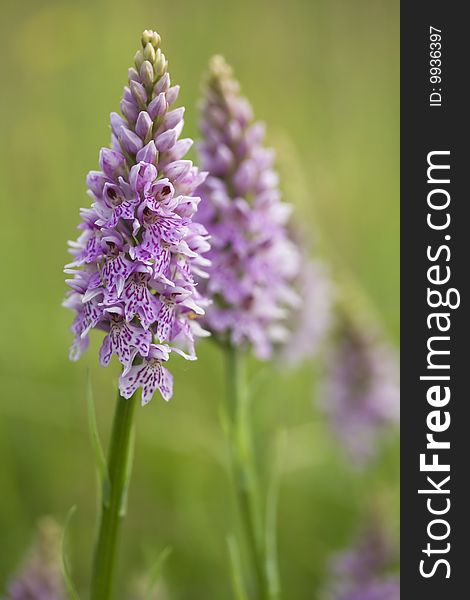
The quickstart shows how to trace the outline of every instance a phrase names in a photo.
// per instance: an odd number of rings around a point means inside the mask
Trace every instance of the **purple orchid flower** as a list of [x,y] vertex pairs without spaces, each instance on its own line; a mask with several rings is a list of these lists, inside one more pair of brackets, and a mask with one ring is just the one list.
[[365,466],[376,453],[381,434],[399,422],[399,386],[397,359],[392,348],[384,341],[368,318],[362,322],[355,316],[343,313],[339,318],[335,340],[328,357],[328,365],[320,401],[335,436],[354,463],[358,466]]
[[291,207],[281,201],[278,189],[278,177],[273,167],[273,152],[263,147],[264,128],[253,120],[252,110],[247,100],[241,95],[239,83],[234,79],[231,68],[218,56],[212,59],[203,101],[201,126],[202,140],[198,148],[201,164],[210,174],[199,190],[202,199],[197,218],[210,233],[212,249],[206,254],[212,265],[208,268],[210,279],[200,279],[201,289],[214,301],[207,311],[203,322],[217,338],[233,345],[252,347],[258,358],[267,359],[271,357],[275,346],[289,335],[287,317],[298,301],[292,286],[299,272],[301,258],[297,246],[289,237],[287,225]]
[[331,581],[326,588],[324,596],[325,600],[400,600],[400,583],[398,575],[390,570],[394,557],[394,553],[385,537],[384,531],[375,523],[363,532],[349,549],[333,557],[330,564]]
[[119,379],[119,384],[121,395],[125,398],[131,397],[140,386],[142,389],[142,404],[147,404],[151,399],[155,391],[158,389],[165,400],[169,400],[173,392],[173,378],[170,372],[161,364],[169,360],[170,348],[165,345],[152,345],[149,350],[147,357],[143,359],[141,364],[134,365],[124,372]]
[[200,200],[194,193],[207,176],[184,158],[193,141],[179,138],[183,128],[184,108],[174,108],[180,87],[171,85],[167,62],[160,48],[160,36],[147,30],[142,37],[142,49],[137,53],[121,103],[121,115],[111,113],[111,148],[102,148],[99,159],[100,171],[90,171],[87,178],[88,193],[92,200],[92,207],[81,210],[80,237],[69,245],[73,260],[65,269],[72,277],[66,281],[71,288],[63,304],[77,313],[72,328],[75,337],[69,356],[75,361],[87,349],[91,329],[105,330],[106,334],[100,352],[100,363],[106,367],[114,353],[124,367],[119,390],[126,397],[142,386],[142,402],[147,403],[157,388],[167,400],[172,394],[172,377],[161,364],[167,362],[173,350],[189,359],[195,359],[195,338],[206,333],[201,327],[194,325],[194,318],[203,316],[208,302],[198,289],[194,276],[203,277],[209,261],[201,255],[210,249],[206,228],[194,220]]

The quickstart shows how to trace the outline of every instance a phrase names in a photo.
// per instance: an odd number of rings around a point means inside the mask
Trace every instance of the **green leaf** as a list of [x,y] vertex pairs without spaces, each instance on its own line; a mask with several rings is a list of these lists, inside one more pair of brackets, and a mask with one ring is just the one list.
[[91,379],[90,373],[88,370],[87,377],[87,387],[86,394],[87,398],[88,416],[89,432],[95,459],[95,463],[100,483],[102,484],[103,504],[107,507],[109,507],[111,484],[105,456],[99,435],[97,424],[94,401]]
[[126,515],[127,509],[128,493],[132,471],[133,464],[134,460],[135,446],[135,428],[133,425],[130,432],[129,446],[129,450],[125,467],[124,484],[121,499],[120,509],[119,512],[119,516],[123,517]]
[[152,595],[161,577],[164,565],[167,560],[171,554],[173,550],[172,548],[168,546],[163,549],[158,556],[150,572],[148,589],[144,600],[152,600]]
[[61,546],[61,563],[62,571],[65,582],[67,589],[68,594],[71,600],[80,600],[80,598],[73,581],[68,563],[66,552],[66,536],[69,526],[72,517],[76,511],[76,506],[72,506],[68,512],[64,526],[62,537]]
[[249,600],[244,586],[240,554],[237,542],[233,535],[229,535],[227,538],[227,542],[229,554],[231,570],[232,587],[235,599],[236,600]]

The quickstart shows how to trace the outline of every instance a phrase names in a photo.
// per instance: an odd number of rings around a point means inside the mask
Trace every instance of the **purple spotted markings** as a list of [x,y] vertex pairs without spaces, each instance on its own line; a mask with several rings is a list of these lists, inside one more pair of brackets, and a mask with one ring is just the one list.
[[119,383],[122,397],[130,398],[140,386],[142,389],[142,404],[147,404],[151,399],[155,391],[158,389],[165,400],[169,400],[173,392],[173,378],[168,369],[164,367],[162,363],[166,362],[169,358],[170,348],[165,345],[152,345],[149,350],[147,357],[143,359],[141,364],[132,366],[128,371],[124,371],[120,378]]
[[103,341],[100,351],[100,363],[104,366],[108,365],[113,354],[116,354],[123,366],[125,371],[129,370],[137,353],[143,356],[147,356],[149,352],[152,338],[151,332],[128,322],[121,316],[111,313],[110,314],[109,332]]
[[90,330],[94,329],[106,332],[99,354],[100,364],[106,367],[114,354],[124,367],[119,382],[120,393],[126,398],[142,387],[142,403],[148,403],[157,389],[166,400],[172,396],[173,384],[171,375],[164,365],[174,351],[190,361],[196,359],[195,344],[197,338],[208,334],[199,322],[208,303],[195,282],[195,276],[205,278],[209,260],[204,256],[210,248],[206,229],[194,220],[200,199],[195,192],[207,176],[184,157],[193,143],[189,138],[179,139],[182,132],[184,108],[173,108],[180,87],[171,85],[167,62],[160,48],[160,38],[156,32],[144,31],[134,66],[128,70],[128,82],[121,103],[121,115],[111,113],[111,148],[102,148],[99,160],[100,170],[89,172],[87,179],[88,193],[92,199],[91,207],[81,210],[80,234],[77,240],[69,243],[73,260],[64,269],[70,276],[66,283],[71,287],[63,304],[74,311],[76,316],[71,328],[74,338],[69,357],[76,361],[88,347]]

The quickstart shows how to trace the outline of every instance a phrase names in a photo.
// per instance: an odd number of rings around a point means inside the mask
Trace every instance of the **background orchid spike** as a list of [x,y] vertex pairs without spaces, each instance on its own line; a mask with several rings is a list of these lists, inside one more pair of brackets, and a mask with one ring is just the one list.
[[300,304],[292,309],[288,320],[289,336],[285,344],[281,346],[280,357],[281,363],[288,367],[295,367],[307,360],[316,357],[326,339],[332,323],[332,297],[334,292],[326,264],[319,259],[312,259],[304,254],[299,275],[295,282],[294,288],[301,299]]
[[29,551],[22,566],[12,580],[8,588],[5,600],[66,600],[67,596],[60,569],[60,550],[61,530],[53,519],[47,517],[40,520],[35,541]]
[[286,320],[291,309],[297,306],[299,299],[291,285],[299,273],[301,258],[297,246],[289,237],[287,229],[291,208],[280,200],[277,172],[273,169],[274,153],[263,145],[264,125],[254,121],[250,103],[240,94],[240,86],[233,76],[232,70],[220,55],[211,60],[201,108],[201,125],[202,139],[198,148],[202,167],[209,172],[209,176],[199,190],[202,198],[198,218],[210,233],[212,249],[207,255],[211,261],[210,278],[202,282],[203,289],[213,301],[204,320],[205,325],[221,341],[236,346],[251,346],[258,357],[265,360],[271,357],[274,345],[285,342],[289,335]]
[[327,366],[325,378],[320,396],[320,403],[330,422],[331,429],[350,457],[359,466],[363,466],[374,456],[377,450],[381,434],[399,422],[399,385],[398,360],[393,350],[370,315],[370,311],[361,310],[358,294],[351,289],[343,290],[337,308],[336,325],[331,347],[327,359]]
[[311,258],[310,245],[302,229],[295,223],[289,229],[291,238],[297,245],[301,254],[301,264],[297,275],[293,283],[293,287],[298,295],[300,301],[291,309],[287,322],[289,333],[287,340],[279,348],[278,357],[279,363],[292,369],[308,359],[312,359],[320,355],[331,329],[333,321],[333,310],[335,291],[328,266],[320,257]]
[[209,261],[202,256],[209,248],[207,232],[202,225],[193,220],[200,200],[194,193],[206,176],[184,157],[192,144],[191,138],[179,139],[183,128],[184,108],[173,108],[180,87],[171,85],[167,61],[160,48],[161,38],[156,32],[147,30],[142,33],[141,46],[128,73],[128,82],[120,105],[122,116],[112,112],[110,119],[112,135],[111,148],[103,148],[100,153],[100,171],[90,171],[87,178],[88,192],[93,202],[91,208],[82,209],[81,235],[76,242],[69,242],[74,260],[64,270],[73,276],[67,282],[71,288],[64,304],[77,313],[72,328],[75,337],[70,354],[72,360],[77,360],[89,344],[89,330],[98,328],[106,333],[100,352],[100,363],[106,367],[115,353],[124,367],[119,383],[120,393],[127,398],[142,386],[142,403],[149,402],[157,388],[167,401],[172,395],[172,376],[164,366],[173,351],[190,360],[196,358],[194,346],[195,337],[207,334],[201,327],[197,318],[203,315],[207,301],[198,291],[193,276],[204,277]]
[[400,587],[399,576],[391,570],[396,560],[395,553],[382,527],[378,523],[372,522],[369,527],[361,532],[350,548],[334,556],[330,563],[330,582],[322,596],[326,600],[398,600],[400,596]]

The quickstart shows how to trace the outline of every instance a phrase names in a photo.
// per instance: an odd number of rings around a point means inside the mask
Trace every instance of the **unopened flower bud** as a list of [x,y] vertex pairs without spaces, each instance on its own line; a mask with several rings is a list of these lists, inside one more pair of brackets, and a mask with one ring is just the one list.
[[168,89],[166,93],[166,99],[168,103],[169,107],[170,106],[177,100],[179,93],[180,87],[179,85],[175,85]]
[[168,67],[168,62],[162,54],[162,58],[158,64],[156,64],[155,68],[156,76],[159,77],[165,73],[167,71]]
[[152,120],[154,120],[158,118],[166,112],[167,108],[167,102],[163,91],[152,100],[148,106],[148,112]]
[[145,141],[152,129],[153,122],[149,115],[147,111],[141,111],[136,121],[135,130],[137,134],[141,139]]
[[176,142],[177,136],[175,129],[164,131],[164,132],[158,135],[155,139],[155,144],[157,148],[160,152],[164,152],[168,150],[174,146]]
[[126,125],[125,121],[122,118],[122,117],[115,112],[110,113],[110,123],[112,131],[117,137],[121,128]]
[[161,39],[158,33],[155,32],[150,30],[145,30],[142,35],[141,42],[143,47],[144,47],[149,43],[156,49],[160,46],[161,42]]
[[137,70],[139,70],[139,69],[145,59],[142,50],[138,50],[134,57],[134,63]]
[[166,172],[169,178],[176,181],[185,176],[189,172],[192,167],[192,162],[189,160],[177,160],[167,167]]
[[121,127],[118,136],[120,142],[125,151],[134,156],[137,152],[143,145],[142,141],[138,135],[125,127]]
[[139,80],[139,74],[135,68],[133,67],[132,67],[128,69],[128,81],[134,80],[137,81]]
[[155,144],[153,140],[152,140],[137,152],[136,159],[137,163],[142,161],[151,164],[155,164],[158,156],[158,153]]
[[158,33],[154,31],[152,35],[151,42],[155,49],[159,47],[161,43],[161,39]]
[[149,61],[153,64],[155,60],[156,56],[156,54],[155,49],[150,42],[146,44],[146,45],[143,52],[144,58]]
[[153,85],[155,75],[153,67],[151,63],[146,59],[142,64],[140,68],[140,77],[142,82],[147,89],[151,90]]
[[107,148],[102,148],[100,155],[100,166],[105,176],[111,179],[116,179],[120,176],[124,176],[126,173],[126,161],[124,156],[120,153],[114,150]]
[[153,31],[151,30],[144,30],[142,34],[141,41],[143,47],[145,47],[146,44],[149,43],[152,38],[153,34]]
[[137,106],[134,102],[130,102],[123,99],[120,104],[121,111],[127,119],[129,123],[133,123],[136,121],[139,111]]
[[130,81],[130,87],[131,91],[134,98],[140,107],[141,109],[145,109],[147,100],[147,95],[144,86],[140,83],[136,81]]
[[180,107],[168,112],[165,117],[164,122],[165,127],[169,129],[174,128],[183,118],[185,111],[185,107]]
[[154,87],[154,95],[157,95],[162,92],[167,92],[170,86],[170,77],[168,73],[166,73],[159,79]]

